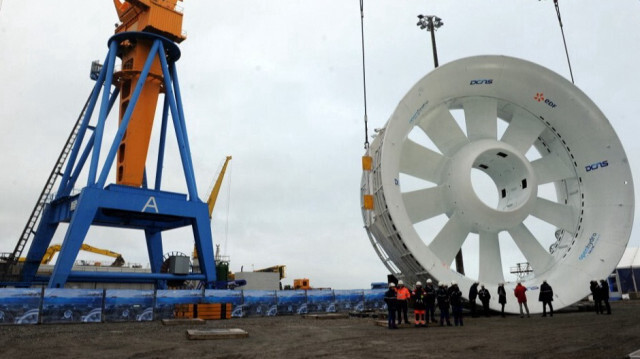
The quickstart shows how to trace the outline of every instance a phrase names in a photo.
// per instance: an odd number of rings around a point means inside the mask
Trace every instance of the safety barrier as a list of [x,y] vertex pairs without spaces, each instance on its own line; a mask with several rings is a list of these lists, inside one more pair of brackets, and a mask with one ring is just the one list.
[[[0,324],[27,324],[148,321],[181,317],[195,317],[198,306],[202,309],[201,313],[222,318],[235,317],[289,315],[330,312],[357,312],[386,309],[383,297],[385,290],[296,290],[274,291],[252,290],[157,290],[87,289],[1,288],[0,293]],[[223,304],[220,307],[209,304]]]

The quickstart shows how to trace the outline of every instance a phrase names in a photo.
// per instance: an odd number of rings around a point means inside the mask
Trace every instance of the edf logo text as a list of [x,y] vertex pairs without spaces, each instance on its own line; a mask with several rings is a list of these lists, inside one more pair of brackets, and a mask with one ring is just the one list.
[[533,99],[539,102],[543,102],[547,105],[552,108],[554,108],[558,105],[551,100],[547,98],[545,98],[544,93],[540,92],[541,93],[536,93],[536,94]]

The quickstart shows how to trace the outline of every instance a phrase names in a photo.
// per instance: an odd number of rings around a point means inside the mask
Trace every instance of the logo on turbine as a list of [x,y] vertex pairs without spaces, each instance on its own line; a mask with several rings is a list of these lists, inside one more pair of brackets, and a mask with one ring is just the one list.
[[558,105],[551,100],[547,98],[545,98],[544,93],[540,92],[541,93],[536,93],[535,97],[534,95],[534,100],[536,100],[538,102],[543,102],[552,108],[554,108]]

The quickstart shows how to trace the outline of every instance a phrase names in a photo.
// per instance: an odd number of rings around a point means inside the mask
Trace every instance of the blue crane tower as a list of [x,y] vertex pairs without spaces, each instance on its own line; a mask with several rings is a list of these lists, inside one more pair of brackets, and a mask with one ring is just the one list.
[[[104,64],[96,76],[96,83],[72,137],[68,151],[68,159],[61,174],[60,184],[51,201],[41,202],[40,218],[21,272],[22,285],[46,281],[49,288],[62,288],[69,281],[116,282],[132,282],[155,283],[157,288],[164,288],[169,280],[201,280],[207,289],[216,286],[216,274],[208,205],[198,198],[176,66],[181,54],[176,43],[185,39],[181,31],[182,14],[176,5],[177,0],[159,2],[147,0],[114,0],[121,23],[112,37],[108,41],[108,51]],[[88,272],[71,270],[91,225],[143,230],[152,273],[112,272]],[[192,227],[201,273],[177,274],[162,272],[163,256],[162,231],[188,226]],[[166,141],[170,123],[173,125],[187,190],[186,194],[162,191],[162,180]],[[147,152],[159,93],[165,93],[154,181],[152,187],[147,181]],[[38,267],[60,223],[69,223],[57,261],[50,277],[37,276]],[[111,143],[103,140],[108,115],[120,95],[119,124]],[[77,193],[72,193],[80,174],[88,167],[87,184]],[[28,236],[23,234],[14,253],[14,261],[25,246]],[[107,180],[110,170],[116,166],[116,181],[112,184]],[[100,165],[102,143],[108,152]],[[98,106],[96,124],[90,121]],[[116,58],[122,59],[122,66],[116,68]]]

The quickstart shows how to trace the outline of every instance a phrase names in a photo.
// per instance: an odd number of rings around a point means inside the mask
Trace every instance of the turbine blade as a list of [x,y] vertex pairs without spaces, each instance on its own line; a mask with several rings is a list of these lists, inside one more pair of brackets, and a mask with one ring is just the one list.
[[554,202],[538,197],[532,215],[559,228],[564,229],[572,233],[575,229],[577,219],[572,206]]
[[465,101],[463,105],[467,130],[467,135],[470,141],[480,139],[497,139],[497,100],[490,98],[480,98]]
[[443,165],[445,162],[446,158],[440,154],[429,149],[407,138],[403,146],[400,161],[400,172],[431,182],[436,184],[440,182],[440,177]]
[[546,128],[543,122],[538,120],[535,118],[520,111],[515,112],[509,125],[500,140],[509,144],[515,147],[522,155],[526,154],[535,141]]
[[402,196],[405,207],[412,223],[414,224],[447,212],[449,208],[444,199],[444,187],[433,187],[404,193],[403,192]]
[[418,125],[445,156],[449,156],[468,141],[467,137],[459,126],[446,105],[443,104],[430,111]]
[[456,215],[454,214],[448,221],[438,234],[429,245],[430,250],[439,258],[444,265],[450,266],[465,240],[470,230],[458,220]]
[[561,180],[568,178],[575,177],[576,175],[571,166],[567,165],[556,153],[550,153],[543,157],[532,162],[531,163],[536,173],[538,184],[544,184]]
[[551,263],[552,257],[542,246],[523,223],[508,230],[508,232],[533,269],[535,275],[540,275],[547,267]]
[[498,283],[504,281],[504,275],[503,275],[501,258],[498,233],[486,232],[479,232],[479,276],[478,278],[480,282]]

